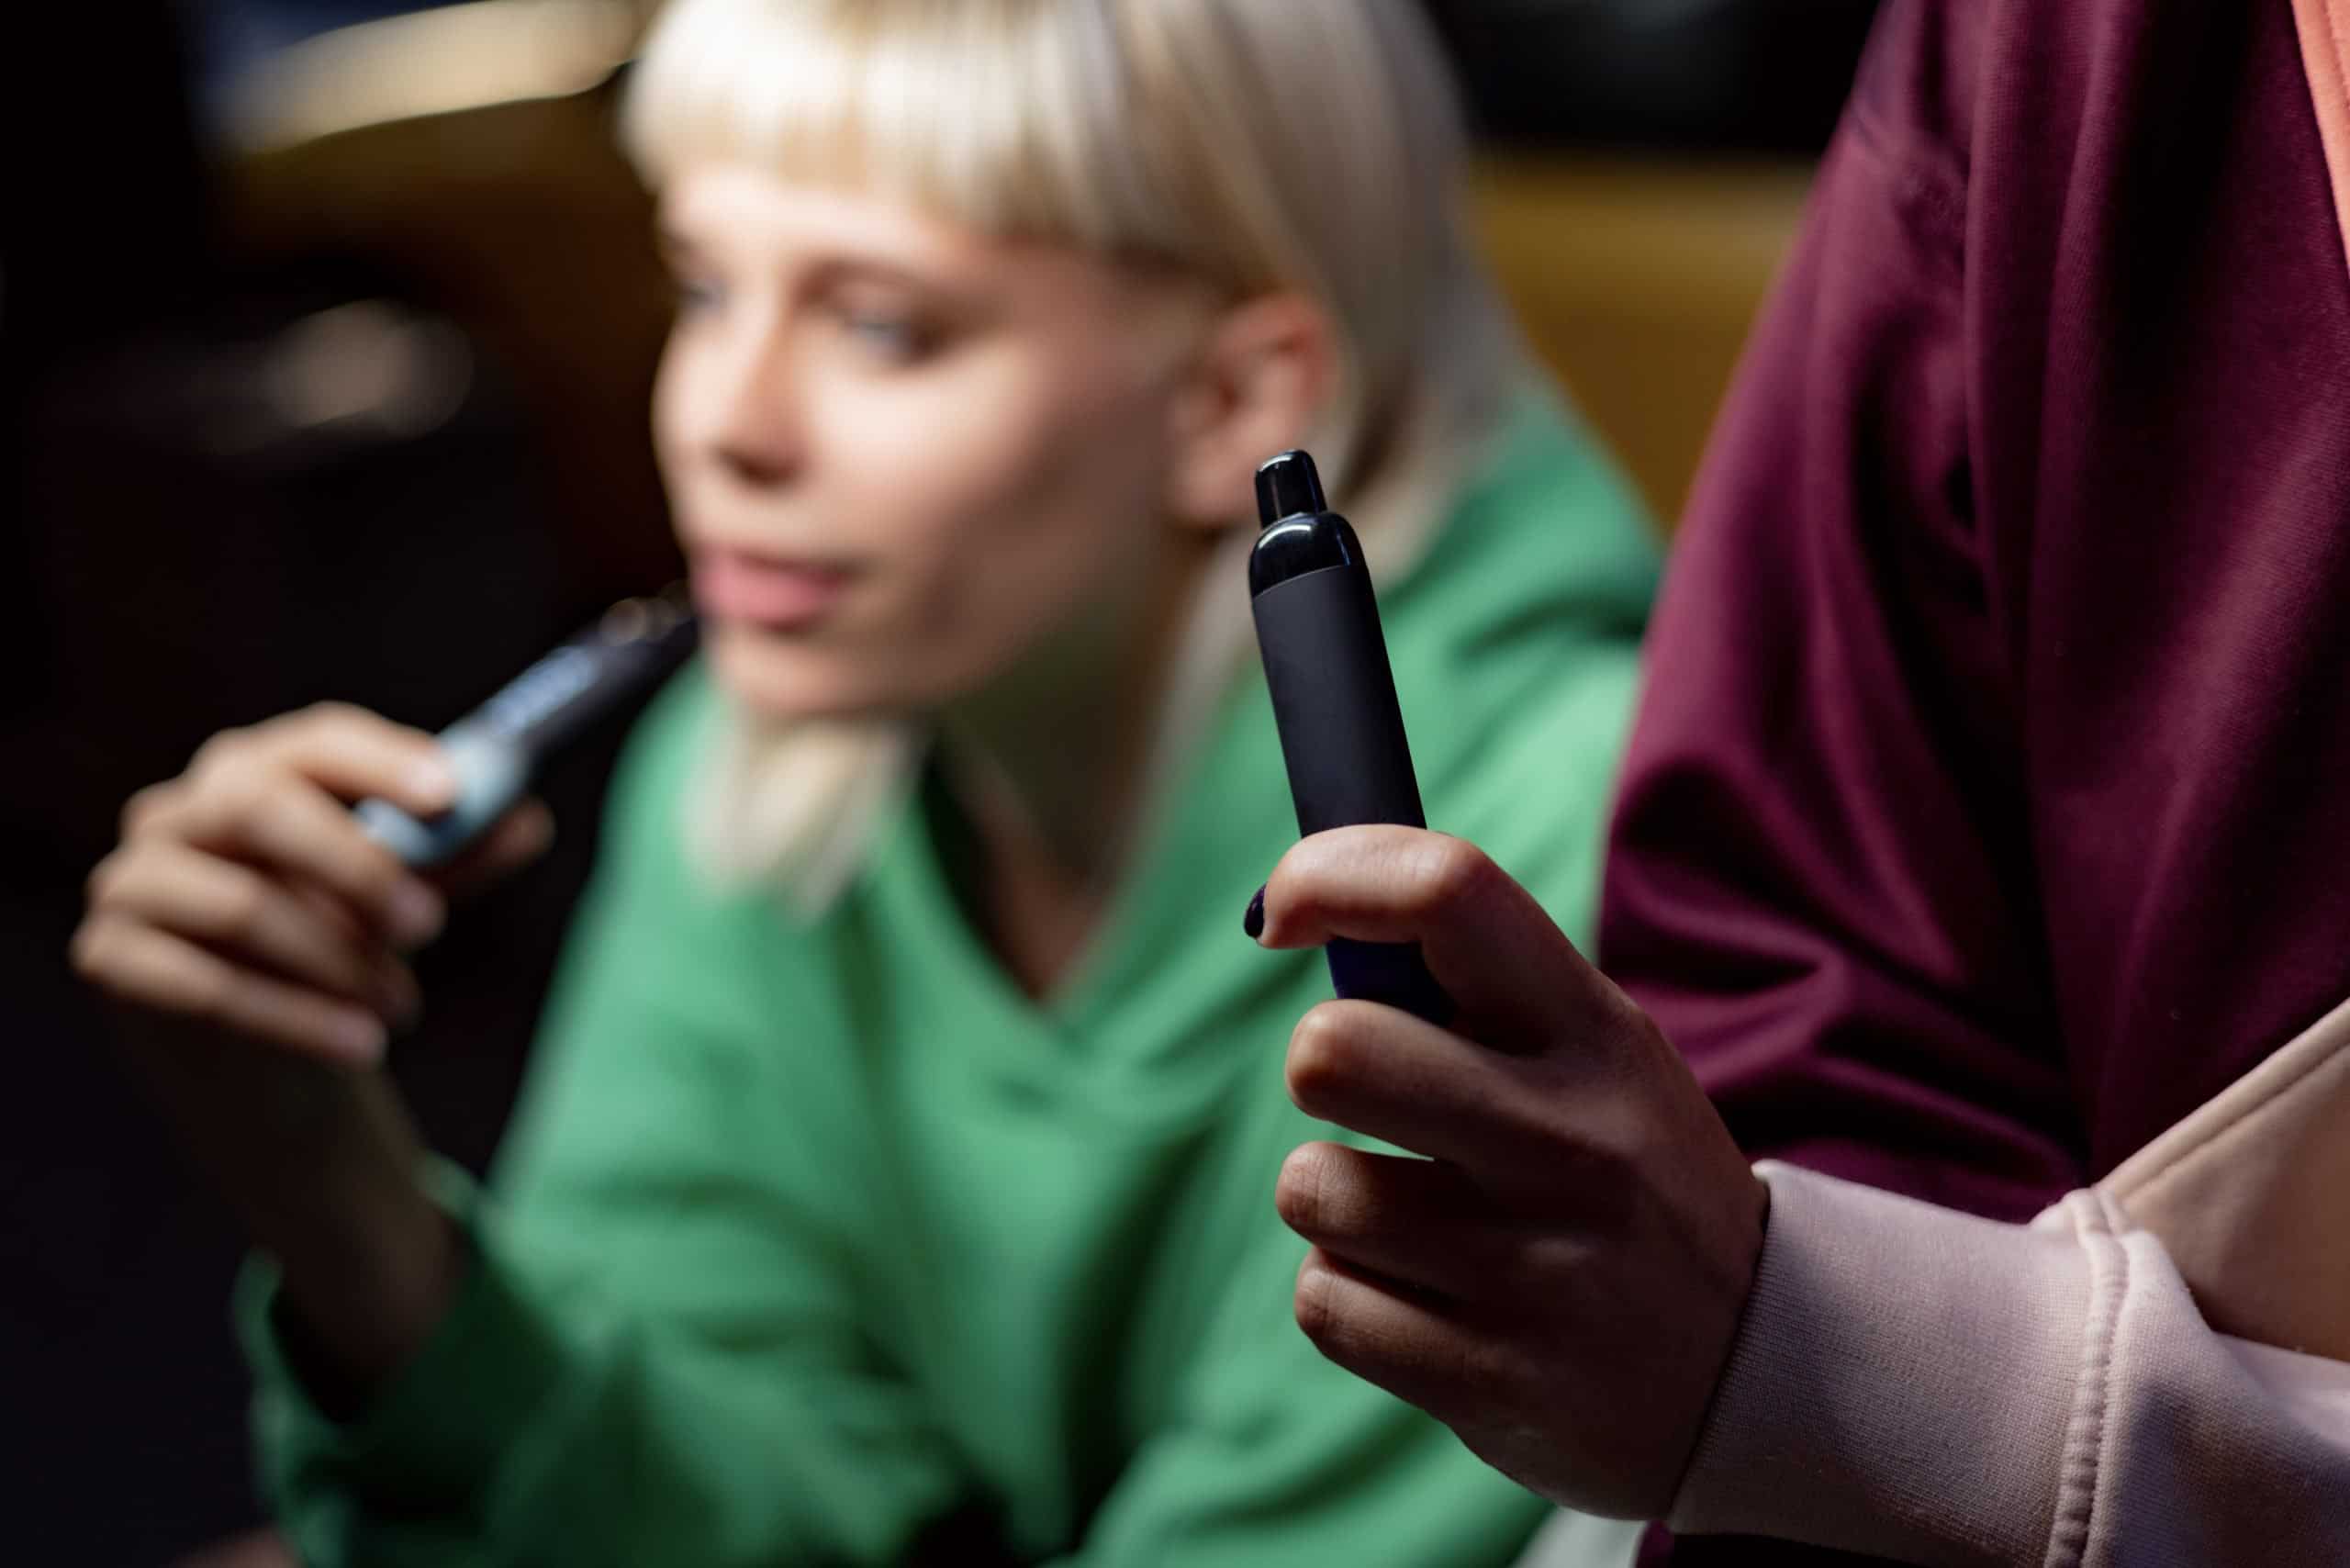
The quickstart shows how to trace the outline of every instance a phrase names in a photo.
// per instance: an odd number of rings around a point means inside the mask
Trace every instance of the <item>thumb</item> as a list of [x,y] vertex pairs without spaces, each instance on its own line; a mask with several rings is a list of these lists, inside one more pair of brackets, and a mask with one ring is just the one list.
[[551,811],[538,799],[528,799],[513,807],[460,856],[431,872],[427,879],[453,898],[467,897],[483,890],[543,856],[554,840],[554,821]]

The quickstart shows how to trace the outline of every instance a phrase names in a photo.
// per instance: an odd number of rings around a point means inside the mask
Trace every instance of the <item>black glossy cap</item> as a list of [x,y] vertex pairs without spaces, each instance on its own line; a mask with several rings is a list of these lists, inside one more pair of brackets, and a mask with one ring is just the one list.
[[1269,527],[1290,517],[1327,510],[1326,497],[1313,458],[1304,450],[1291,450],[1266,460],[1255,472],[1255,488],[1261,526]]

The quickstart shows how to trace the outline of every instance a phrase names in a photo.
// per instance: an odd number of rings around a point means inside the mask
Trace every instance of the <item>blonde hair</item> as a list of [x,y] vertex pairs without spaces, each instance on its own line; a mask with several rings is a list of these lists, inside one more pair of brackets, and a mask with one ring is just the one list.
[[[992,233],[1171,265],[1237,298],[1286,288],[1315,298],[1336,323],[1341,368],[1330,404],[1302,442],[1311,445],[1386,583],[1405,573],[1525,375],[1528,360],[1469,244],[1459,208],[1463,138],[1458,104],[1427,25],[1404,0],[677,0],[656,23],[632,83],[621,125],[624,145],[652,185],[697,158],[751,160],[789,178],[854,184]],[[874,820],[910,773],[923,740],[900,722],[810,721],[775,727],[734,715],[688,813],[697,858],[727,878],[776,877],[806,910],[825,903],[858,864]],[[1160,758],[1170,761],[1205,722],[1249,642],[1240,564],[1251,530],[1236,526],[1218,591],[1204,592],[1160,729]]]

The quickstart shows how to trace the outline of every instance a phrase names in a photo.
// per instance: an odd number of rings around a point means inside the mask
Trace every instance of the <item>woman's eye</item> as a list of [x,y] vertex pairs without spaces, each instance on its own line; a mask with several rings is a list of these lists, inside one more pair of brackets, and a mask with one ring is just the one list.
[[839,312],[840,328],[863,349],[890,364],[908,364],[923,358],[932,346],[932,336],[921,322],[906,315],[850,308]]

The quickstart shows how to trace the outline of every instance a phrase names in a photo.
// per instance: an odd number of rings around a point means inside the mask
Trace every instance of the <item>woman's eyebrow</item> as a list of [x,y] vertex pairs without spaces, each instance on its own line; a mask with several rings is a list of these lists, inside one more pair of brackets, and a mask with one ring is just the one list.
[[806,271],[811,279],[822,284],[872,280],[926,293],[953,292],[953,282],[854,247],[827,249],[810,259]]
[[[959,281],[903,263],[851,242],[835,242],[811,254],[796,259],[790,266],[802,288],[824,289],[865,282],[896,287],[943,304],[966,303],[967,289]],[[680,226],[665,222],[656,224],[654,236],[655,249],[665,265],[674,271],[686,271],[711,262],[711,252]]]

